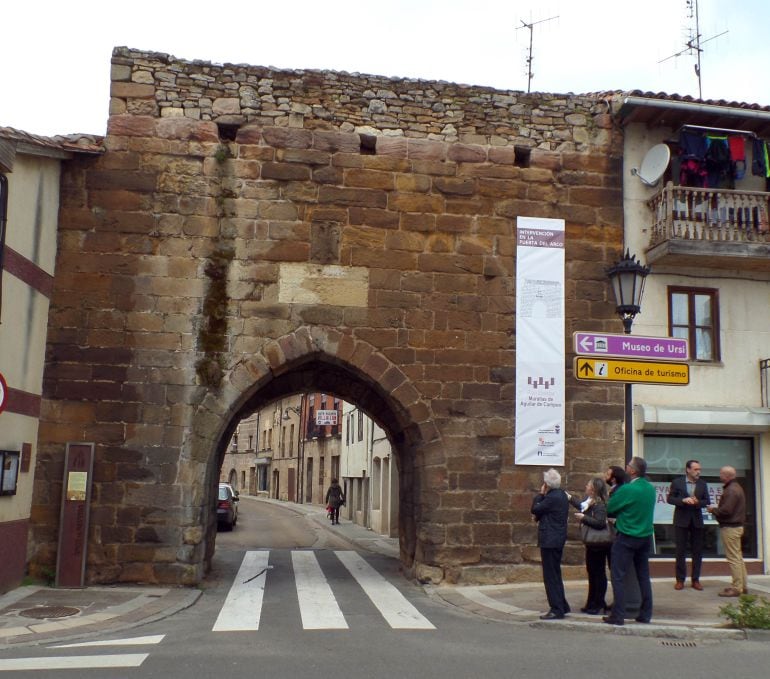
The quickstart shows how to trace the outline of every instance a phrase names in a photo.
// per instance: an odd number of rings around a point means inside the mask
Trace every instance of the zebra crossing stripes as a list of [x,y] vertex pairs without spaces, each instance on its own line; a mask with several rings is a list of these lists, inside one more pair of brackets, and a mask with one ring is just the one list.
[[[0,672],[9,671],[30,671],[41,670],[45,671],[69,669],[99,669],[136,668],[140,667],[150,654],[146,653],[123,653],[121,654],[109,654],[35,657],[0,659]],[[59,649],[93,647],[118,646],[131,646],[159,644],[163,639],[165,635],[148,636],[55,645],[50,647]]]
[[103,640],[87,642],[82,642],[67,644],[62,644],[51,646],[51,648],[76,648],[89,647],[112,646],[131,646],[159,644],[166,636],[165,635],[154,635],[108,640]]
[[388,623],[394,629],[436,629],[406,598],[402,593],[373,568],[357,553],[348,551],[335,551],[336,555],[358,583]]
[[148,656],[147,652],[136,654],[118,654],[83,656],[62,656],[46,657],[16,658],[0,660],[0,672],[7,671],[77,669],[124,668],[135,668],[140,666]]
[[291,555],[299,606],[304,629],[348,629],[348,626],[331,589],[322,571],[314,553],[309,551],[293,551]]
[[249,631],[258,630],[259,626],[269,557],[269,550],[251,551],[246,553],[226,600],[213,627],[213,631]]
[[[310,550],[292,550],[291,563],[302,627],[306,630],[339,630],[350,628],[314,551]],[[268,565],[270,552],[264,550],[247,552],[215,623],[212,631],[254,631],[259,629],[265,589],[269,582],[265,574],[273,567]],[[402,593],[364,559],[354,551],[334,551],[335,557],[352,577],[390,627],[394,629],[431,630],[435,628]],[[331,563],[325,563],[327,569]]]

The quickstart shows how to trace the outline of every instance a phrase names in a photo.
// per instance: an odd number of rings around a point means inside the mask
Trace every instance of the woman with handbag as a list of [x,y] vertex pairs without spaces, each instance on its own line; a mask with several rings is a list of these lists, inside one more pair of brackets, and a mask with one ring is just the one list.
[[581,536],[585,546],[585,559],[589,585],[586,603],[581,612],[591,615],[598,615],[607,611],[606,596],[608,582],[605,566],[612,543],[612,535],[610,526],[607,520],[607,485],[601,477],[595,477],[586,485],[586,496],[583,502],[571,497],[570,503],[580,510],[574,515],[580,522]]

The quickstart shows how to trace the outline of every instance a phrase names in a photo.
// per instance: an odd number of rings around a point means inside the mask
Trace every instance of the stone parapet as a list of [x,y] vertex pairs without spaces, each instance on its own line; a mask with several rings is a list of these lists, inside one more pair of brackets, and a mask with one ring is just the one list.
[[185,61],[169,55],[120,47],[114,49],[112,60],[111,113],[207,121],[237,125],[256,122],[261,127],[315,129],[494,146],[519,146],[547,151],[581,151],[609,143],[612,127],[608,104],[601,97],[508,91],[453,83],[314,70],[285,70],[242,64],[218,64],[202,61]]

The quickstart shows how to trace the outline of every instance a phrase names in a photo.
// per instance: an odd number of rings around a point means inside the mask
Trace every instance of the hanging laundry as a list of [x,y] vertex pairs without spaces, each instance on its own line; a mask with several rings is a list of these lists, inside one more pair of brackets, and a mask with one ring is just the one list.
[[768,145],[765,141],[763,145],[764,151],[765,178],[770,178],[770,159],[768,151]]
[[727,179],[731,173],[731,163],[727,137],[707,135],[707,139],[708,147],[706,152],[705,161],[707,173],[707,186],[710,188],[718,188],[723,180]]
[[683,160],[680,164],[680,185],[684,187],[691,187],[704,188],[706,185],[707,173],[704,162],[693,159]]
[[746,171],[746,161],[745,138],[741,135],[728,136],[728,142],[730,155],[732,166],[732,175],[734,179],[739,180],[744,178]]
[[705,159],[708,148],[708,144],[706,138],[701,134],[692,132],[682,129],[679,136],[679,142],[680,154],[683,160],[688,160],[692,159],[702,161]]
[[766,177],[767,175],[766,150],[766,146],[764,141],[755,137],[752,141],[752,175]]
[[708,148],[706,139],[702,134],[698,134],[682,129],[679,135],[680,179],[680,185],[684,186],[701,188],[706,186],[707,171],[705,164],[706,153]]

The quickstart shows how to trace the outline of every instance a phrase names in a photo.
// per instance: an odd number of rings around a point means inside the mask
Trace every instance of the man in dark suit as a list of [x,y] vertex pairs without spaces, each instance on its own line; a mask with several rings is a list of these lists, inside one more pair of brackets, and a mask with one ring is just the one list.
[[569,501],[565,492],[560,488],[561,480],[560,474],[554,468],[543,473],[544,480],[540,493],[535,496],[531,510],[538,525],[538,546],[540,547],[543,578],[550,611],[539,617],[544,620],[563,619],[570,611],[570,607],[566,600],[561,571],[561,562],[564,545],[566,541],[569,506]]
[[686,555],[688,540],[690,544],[692,559],[691,582],[693,589],[703,590],[700,580],[703,547],[704,525],[702,510],[710,504],[708,486],[701,478],[701,464],[696,460],[687,460],[685,476],[676,478],[671,484],[667,499],[668,503],[675,506],[673,520],[676,547],[675,590],[683,589],[686,576]]

